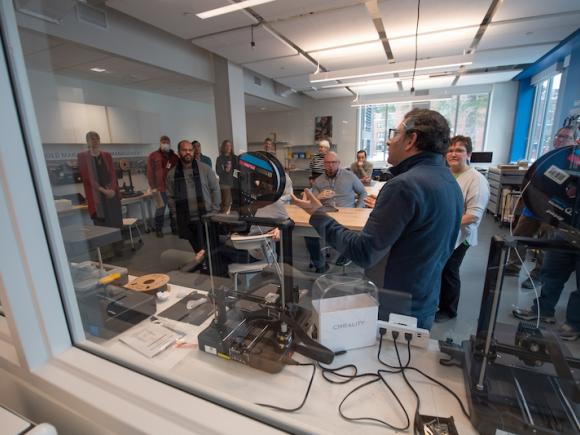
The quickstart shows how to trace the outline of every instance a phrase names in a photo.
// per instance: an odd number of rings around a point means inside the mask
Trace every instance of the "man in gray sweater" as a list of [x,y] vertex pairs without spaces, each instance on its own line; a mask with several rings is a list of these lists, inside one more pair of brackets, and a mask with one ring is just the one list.
[[[328,152],[324,158],[324,173],[317,178],[311,190],[314,195],[321,201],[323,205],[333,207],[364,208],[364,201],[367,195],[366,191],[361,181],[352,172],[340,168],[340,161],[336,152]],[[324,273],[328,268],[320,251],[321,247],[319,238],[311,237],[305,238],[307,248],[310,254],[311,262],[317,273]],[[338,258],[337,263],[343,262],[345,258]]]

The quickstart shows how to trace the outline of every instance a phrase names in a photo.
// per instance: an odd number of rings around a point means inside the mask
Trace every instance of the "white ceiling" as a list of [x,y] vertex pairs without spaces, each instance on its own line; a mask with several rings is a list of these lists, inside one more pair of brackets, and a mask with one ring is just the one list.
[[[57,72],[61,75],[131,88],[197,101],[208,102],[213,101],[213,88],[212,84],[184,75],[115,55],[48,35],[25,29],[20,27],[20,37],[26,64],[28,68],[43,71]],[[99,73],[90,70],[95,67],[107,69],[107,71]]]
[[[191,39],[193,43],[314,98],[325,98],[352,94],[344,88],[322,89],[320,84],[311,84],[308,79],[319,64],[329,72],[364,66],[388,65],[388,59],[375,24],[383,25],[395,62],[413,60],[415,55],[415,28],[417,21],[417,2],[412,0],[278,0],[243,11],[204,20],[183,13],[202,11],[234,2],[230,0],[108,0],[107,5],[183,38]],[[503,0],[475,51],[474,61],[454,84],[479,84],[510,80],[521,70],[512,67],[531,64],[580,27],[580,0]],[[421,0],[417,54],[420,59],[462,55],[472,44],[492,0]],[[416,80],[416,89],[452,86],[453,76]],[[378,86],[352,87],[353,91],[367,94],[401,91],[396,82]],[[251,24],[257,24],[261,16],[262,22],[254,28],[255,47],[251,48]],[[410,81],[406,79],[399,81],[405,91],[409,89]],[[487,74],[482,72],[483,68],[492,69]],[[494,67],[504,67],[499,71],[494,71]],[[469,70],[479,70],[471,76]]]

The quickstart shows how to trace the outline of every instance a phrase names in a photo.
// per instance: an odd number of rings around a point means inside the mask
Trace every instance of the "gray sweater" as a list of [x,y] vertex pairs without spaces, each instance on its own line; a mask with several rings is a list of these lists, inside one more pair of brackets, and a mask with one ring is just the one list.
[[367,195],[366,191],[361,181],[350,171],[339,169],[335,177],[330,178],[324,173],[317,178],[311,191],[316,195],[327,189],[335,191],[335,197],[324,201],[324,205],[337,207],[364,208],[364,200]]
[[[216,174],[211,168],[205,164],[198,164],[200,175],[200,180],[202,185],[203,195],[205,206],[207,212],[219,212],[221,201],[221,194]],[[193,169],[184,169],[184,175],[186,184],[189,212],[193,219],[197,214],[197,206],[195,184],[193,177]],[[168,172],[166,180],[166,191],[168,198],[168,204],[174,216],[176,216],[174,189],[175,167]]]

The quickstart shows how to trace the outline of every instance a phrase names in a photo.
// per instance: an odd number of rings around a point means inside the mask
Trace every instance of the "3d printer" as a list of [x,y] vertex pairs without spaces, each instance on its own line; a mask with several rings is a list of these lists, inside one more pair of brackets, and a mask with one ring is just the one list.
[[[327,364],[332,362],[335,353],[308,337],[303,328],[303,323],[309,316],[305,308],[299,305],[299,290],[294,287],[292,273],[287,270],[292,264],[292,231],[294,223],[290,219],[282,220],[254,217],[259,208],[275,202],[282,196],[285,186],[285,176],[283,167],[273,155],[263,152],[248,152],[239,157],[239,170],[235,173],[234,207],[239,213],[231,215],[209,215],[204,218],[207,241],[212,288],[211,295],[214,306],[214,320],[198,337],[199,349],[226,359],[234,360],[271,373],[279,372],[286,364],[292,363],[291,355],[295,352]],[[220,235],[226,227],[229,232],[242,229],[251,225],[280,228],[280,260],[275,278],[245,292],[236,292],[231,288],[214,285],[214,277],[227,275],[226,264],[221,255]]]
[[521,245],[548,250],[557,250],[580,256],[580,231],[580,198],[577,194],[580,182],[580,173],[577,169],[580,159],[580,149],[575,145],[552,150],[537,160],[527,173],[524,182],[524,198],[526,205],[536,216],[555,227],[560,238],[553,240],[494,236],[491,243],[476,335],[458,347],[448,343],[441,343],[441,351],[452,356],[451,360],[441,360],[443,364],[457,364],[463,367],[473,425],[483,434],[494,434],[498,428],[508,432],[546,434],[565,433],[580,434],[580,390],[576,371],[580,366],[580,359],[572,357],[562,346],[555,335],[533,323],[521,322],[516,327],[497,322],[503,282],[503,273],[508,250]]

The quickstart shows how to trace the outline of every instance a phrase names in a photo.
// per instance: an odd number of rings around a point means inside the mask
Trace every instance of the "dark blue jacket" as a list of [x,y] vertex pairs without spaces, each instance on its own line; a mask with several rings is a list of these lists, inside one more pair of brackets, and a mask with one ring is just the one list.
[[[407,292],[412,295],[411,313],[401,313],[419,317],[435,314],[438,304],[442,269],[453,251],[459,231],[463,208],[463,199],[461,191],[450,171],[444,164],[442,155],[429,152],[422,152],[405,160],[391,170],[394,177],[383,186],[377,198],[376,204],[362,232],[348,230],[324,213],[315,213],[310,219],[310,223],[329,244],[363,268],[369,269],[388,255],[384,271],[384,281],[382,288]],[[382,310],[388,309],[388,301],[379,296]]]

